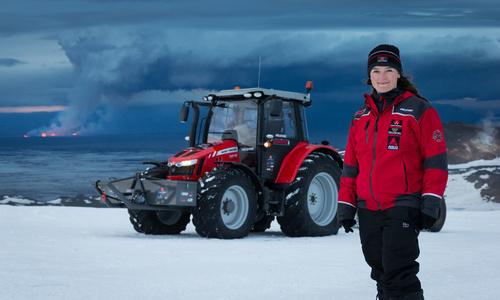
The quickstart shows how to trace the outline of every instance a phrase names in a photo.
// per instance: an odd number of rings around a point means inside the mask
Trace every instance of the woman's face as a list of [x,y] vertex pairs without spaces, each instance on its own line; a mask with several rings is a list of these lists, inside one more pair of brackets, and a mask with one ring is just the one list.
[[372,83],[373,88],[379,93],[384,93],[392,90],[397,87],[397,81],[400,76],[399,72],[394,68],[387,66],[376,66],[371,69],[370,74],[370,79]]

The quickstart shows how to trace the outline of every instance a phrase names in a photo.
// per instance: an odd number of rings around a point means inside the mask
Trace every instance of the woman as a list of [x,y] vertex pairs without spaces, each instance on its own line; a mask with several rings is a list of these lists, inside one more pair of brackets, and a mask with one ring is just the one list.
[[420,96],[418,90],[402,72],[402,66],[397,46],[383,44],[376,47],[368,54],[368,85],[372,86],[372,95],[365,95],[365,103],[355,114],[352,120],[344,160],[344,165],[339,196],[339,219],[346,232],[353,232],[352,228],[356,223],[354,214],[358,213],[360,235],[363,253],[366,261],[371,268],[371,276],[377,283],[378,299],[424,299],[420,282],[417,276],[419,265],[416,260],[419,255],[418,235],[421,230],[431,228],[438,216],[440,204],[448,179],[446,150],[442,126],[439,116],[426,99]]

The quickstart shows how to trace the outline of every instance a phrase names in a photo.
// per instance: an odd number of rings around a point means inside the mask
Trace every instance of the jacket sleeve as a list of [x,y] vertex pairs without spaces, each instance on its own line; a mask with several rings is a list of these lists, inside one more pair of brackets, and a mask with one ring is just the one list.
[[356,182],[356,178],[359,172],[356,156],[355,147],[356,140],[354,136],[353,122],[351,122],[351,127],[349,133],[348,141],[344,155],[344,159],[343,170],[340,182],[341,187],[339,193],[339,198],[338,219],[339,221],[351,219],[354,219],[356,213],[357,207],[356,201],[357,197],[356,190],[357,189]]
[[428,195],[437,197],[441,199],[445,190],[448,178],[448,167],[445,141],[442,124],[437,111],[433,108],[428,108],[421,117],[420,122],[420,151],[422,155],[424,172],[422,197]]

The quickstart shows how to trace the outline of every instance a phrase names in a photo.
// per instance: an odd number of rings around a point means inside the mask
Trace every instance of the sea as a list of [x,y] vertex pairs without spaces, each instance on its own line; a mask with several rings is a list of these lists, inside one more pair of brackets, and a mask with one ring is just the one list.
[[149,161],[165,161],[173,155],[188,146],[183,136],[146,136],[80,136],[58,137],[6,137],[0,138],[0,196],[17,196],[40,201],[48,201],[55,200],[61,197],[74,197],[81,194],[86,197],[97,195],[90,184],[100,179],[121,178],[131,176],[136,172],[140,172],[151,166],[142,163]]
[[142,162],[161,161],[166,161],[176,153],[188,147],[188,143],[182,133],[166,135],[138,135],[79,136],[15,137],[0,137],[0,200],[5,196],[15,196],[28,199],[42,201],[49,201],[56,200],[62,197],[72,198],[84,196],[89,197],[98,195],[90,184],[98,180],[129,177],[153,165]]

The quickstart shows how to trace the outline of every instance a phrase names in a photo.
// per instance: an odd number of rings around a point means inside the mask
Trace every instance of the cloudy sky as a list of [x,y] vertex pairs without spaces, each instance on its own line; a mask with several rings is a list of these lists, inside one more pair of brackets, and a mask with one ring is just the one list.
[[260,87],[304,92],[306,80],[314,81],[313,104],[308,113],[311,131],[333,136],[345,133],[353,113],[363,102],[363,94],[371,91],[365,84],[367,55],[372,48],[381,43],[390,43],[399,46],[405,74],[412,76],[420,91],[438,110],[444,122],[458,120],[471,123],[492,122],[500,125],[500,6],[493,0],[461,1],[334,1],[254,0],[250,1],[154,0],[3,0],[0,15],[0,136],[39,135],[44,132],[60,135],[78,134],[169,133],[178,129],[178,111],[184,100],[199,100],[207,91],[258,86],[259,60],[261,64]]

